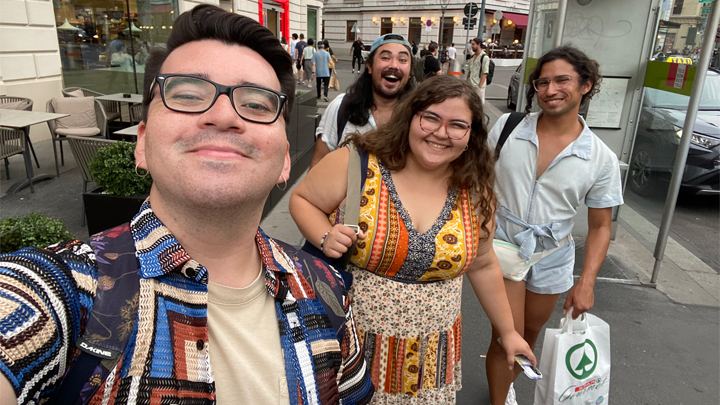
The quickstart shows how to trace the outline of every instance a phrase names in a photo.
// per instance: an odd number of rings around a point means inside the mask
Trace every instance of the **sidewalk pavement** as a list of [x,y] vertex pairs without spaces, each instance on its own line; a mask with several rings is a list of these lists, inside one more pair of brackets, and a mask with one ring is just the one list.
[[[612,242],[601,274],[621,275],[614,280],[599,279],[595,292],[595,307],[590,311],[610,324],[612,344],[611,398],[614,404],[717,404],[719,400],[720,322],[718,273],[673,241],[669,241],[656,289],[647,287],[654,262],[651,249],[657,232],[649,222],[627,207],[621,207],[616,239]],[[80,238],[87,238],[87,228],[80,227],[82,181],[70,150],[66,148],[66,161],[59,178],[37,184],[34,195],[27,188],[14,195],[5,195],[9,185],[25,176],[21,156],[10,157],[11,179],[6,181],[4,167],[0,169],[0,218],[36,211],[64,220],[69,229]],[[458,404],[488,404],[489,398],[485,374],[484,357],[490,338],[490,323],[480,307],[469,283],[465,283],[463,301],[463,388],[458,394]],[[260,225],[269,235],[293,244],[300,244],[303,240],[288,211],[289,192]],[[35,173],[55,173],[51,141],[34,142],[42,168]],[[532,403],[534,385],[521,374],[516,383],[518,403],[524,405]],[[344,91],[359,75],[350,73],[350,63],[342,61],[338,64],[338,77]],[[562,317],[563,295],[548,325],[554,328]],[[492,126],[502,113],[488,102],[485,107]],[[582,262],[583,240],[577,240],[578,263]],[[540,358],[543,334],[534,353]],[[331,90],[329,100],[341,93]],[[319,102],[320,112],[328,103]]]

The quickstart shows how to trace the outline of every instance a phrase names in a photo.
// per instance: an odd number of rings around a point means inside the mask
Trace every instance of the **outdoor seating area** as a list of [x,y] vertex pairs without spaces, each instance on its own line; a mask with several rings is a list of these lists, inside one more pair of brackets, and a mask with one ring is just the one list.
[[[62,90],[62,96],[52,98],[45,103],[45,111],[33,111],[34,101],[28,98],[13,96],[0,96],[0,157],[4,162],[6,180],[10,180],[12,176],[19,176],[17,170],[11,173],[9,160],[17,155],[23,156],[26,176],[20,179],[8,189],[8,193],[12,194],[28,186],[34,194],[33,183],[61,176],[61,166],[65,166],[65,149],[62,144],[72,138],[81,139],[86,138],[91,144],[98,144],[111,138],[132,141],[136,140],[137,126],[142,115],[141,103],[143,95],[118,93],[108,95],[80,87],[69,87]],[[55,175],[48,173],[35,177],[32,165],[33,159],[37,169],[41,169],[40,163],[29,136],[31,126],[47,122],[55,164]],[[87,171],[81,169],[84,183],[83,189],[87,190],[87,182],[91,180]],[[73,154],[77,160],[78,156],[73,149]],[[84,167],[82,162],[78,162],[79,167]]]

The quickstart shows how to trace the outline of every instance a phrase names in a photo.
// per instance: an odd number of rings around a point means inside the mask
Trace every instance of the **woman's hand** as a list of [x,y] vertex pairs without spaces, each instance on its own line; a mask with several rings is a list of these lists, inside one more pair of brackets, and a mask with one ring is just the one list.
[[364,239],[365,237],[364,233],[361,230],[357,235],[353,228],[340,224],[335,224],[333,227],[325,237],[324,243],[322,245],[322,250],[325,255],[331,258],[340,258],[353,244],[357,238]]
[[515,355],[522,354],[528,358],[532,363],[534,365],[538,365],[535,356],[527,343],[515,330],[511,330],[501,336],[501,344],[506,351],[508,364],[510,370],[514,369],[515,359],[514,360]]

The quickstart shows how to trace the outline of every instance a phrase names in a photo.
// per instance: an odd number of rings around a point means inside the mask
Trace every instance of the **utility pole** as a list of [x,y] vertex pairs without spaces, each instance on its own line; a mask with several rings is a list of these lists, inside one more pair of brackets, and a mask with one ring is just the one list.
[[484,25],[485,8],[486,4],[486,0],[482,0],[481,5],[481,7],[478,24],[478,33],[477,37],[484,41],[483,35]]

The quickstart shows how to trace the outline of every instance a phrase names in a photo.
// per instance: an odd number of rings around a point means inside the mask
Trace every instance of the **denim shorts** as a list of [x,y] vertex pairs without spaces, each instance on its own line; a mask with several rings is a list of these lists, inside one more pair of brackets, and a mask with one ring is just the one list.
[[571,241],[553,253],[533,265],[524,279],[526,282],[526,289],[534,293],[541,294],[559,294],[570,290],[574,284],[573,275],[575,256],[575,242]]

